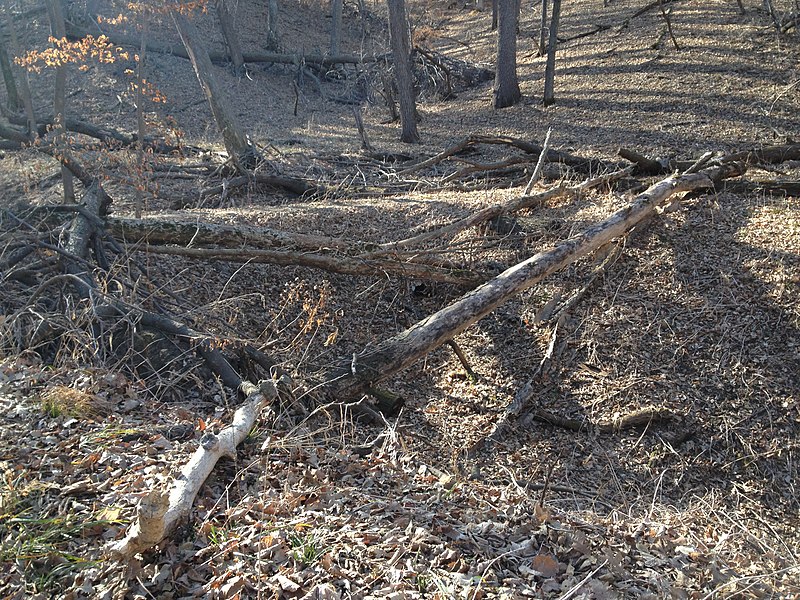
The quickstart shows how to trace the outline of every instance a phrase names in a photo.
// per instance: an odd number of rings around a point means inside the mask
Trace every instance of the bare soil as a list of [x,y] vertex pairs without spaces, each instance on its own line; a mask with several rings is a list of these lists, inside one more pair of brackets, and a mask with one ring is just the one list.
[[[406,400],[401,414],[380,426],[344,420],[336,407],[316,407],[312,375],[411,325],[468,290],[393,277],[357,278],[300,267],[202,262],[136,254],[152,280],[177,294],[172,313],[221,338],[246,340],[275,357],[297,382],[296,401],[255,428],[234,461],[222,461],[197,498],[190,522],[157,549],[124,566],[103,559],[104,544],[123,535],[143,494],[173,477],[195,448],[203,429],[224,427],[237,403],[235,394],[216,384],[189,349],[163,339],[140,351],[151,366],[138,368],[95,345],[77,311],[63,313],[74,334],[54,353],[4,349],[0,369],[0,595],[5,598],[793,598],[800,593],[800,198],[724,190],[688,198],[625,244],[624,252],[557,326],[537,319],[552,297],[566,298],[584,286],[595,266],[591,258],[579,262],[504,305],[455,339],[478,376],[472,379],[446,345],[386,384]],[[779,39],[761,2],[714,0],[667,2],[680,50],[672,46],[657,8],[631,19],[645,0],[564,3],[560,36],[567,40],[602,25],[603,31],[558,44],[555,106],[541,108],[544,61],[535,55],[540,9],[523,3],[518,49],[523,103],[498,112],[491,109],[491,82],[460,90],[446,101],[423,88],[419,145],[403,145],[378,92],[362,109],[371,144],[383,154],[430,157],[471,134],[504,135],[540,143],[551,127],[553,148],[613,162],[620,146],[654,157],[696,158],[706,151],[730,152],[796,140],[800,134],[800,46],[796,29]],[[198,203],[204,180],[154,177],[144,217],[254,225],[370,242],[394,241],[520,195],[531,166],[442,183],[442,178],[466,165],[452,160],[404,178],[401,165],[361,154],[351,106],[334,101],[355,93],[355,73],[297,83],[296,66],[253,64],[242,78],[220,65],[216,70],[242,122],[278,171],[319,181],[329,192],[309,199],[254,187]],[[632,193],[603,188],[567,201],[551,202],[522,216],[522,232],[468,231],[448,250],[454,261],[492,274],[578,232],[630,202]],[[163,162],[174,165],[217,159],[223,147],[188,60],[149,53],[149,78],[168,100],[150,107],[153,123],[173,117],[188,144],[214,151]],[[495,40],[488,10],[422,1],[409,4],[415,43],[474,65],[492,68]],[[70,112],[90,121],[132,131],[136,118],[122,62],[70,71]],[[0,163],[0,194],[6,207],[59,203],[58,164],[30,150],[4,153]],[[281,49],[323,54],[328,45],[327,7],[287,0],[280,8]],[[540,365],[552,341],[553,359],[535,385],[535,408],[586,424],[576,432],[522,414],[500,441],[471,453]],[[383,6],[345,3],[344,53],[374,55],[388,48]],[[83,160],[108,174],[115,215],[133,215],[133,194],[117,177],[129,160],[83,149]],[[239,2],[237,20],[245,49],[263,49],[266,2]],[[642,410],[666,411],[672,418],[617,432],[598,426]],[[0,296],[6,335],[29,288],[5,281]],[[750,180],[800,180],[800,164],[748,171]],[[27,45],[46,41],[46,14],[38,13],[19,24]],[[37,106],[49,106],[52,73],[31,75]],[[487,163],[520,154],[495,144],[463,158]],[[179,43],[168,18],[150,28],[154,40]],[[210,13],[198,18],[211,47],[223,46]],[[553,169],[537,189],[580,176],[568,169]],[[123,5],[110,1],[101,8],[109,18]]]

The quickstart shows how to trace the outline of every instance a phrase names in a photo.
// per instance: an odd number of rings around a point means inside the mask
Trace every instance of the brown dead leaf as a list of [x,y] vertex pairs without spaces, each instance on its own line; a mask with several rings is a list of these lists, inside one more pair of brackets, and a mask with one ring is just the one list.
[[539,554],[532,559],[532,568],[543,576],[550,578],[555,577],[559,572],[559,563],[552,555],[546,554]]

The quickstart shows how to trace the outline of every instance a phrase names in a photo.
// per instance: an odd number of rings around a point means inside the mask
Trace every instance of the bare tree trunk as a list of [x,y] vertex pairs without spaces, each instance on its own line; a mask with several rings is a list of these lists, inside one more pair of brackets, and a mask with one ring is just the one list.
[[397,85],[401,124],[401,141],[408,143],[419,143],[419,135],[417,129],[417,117],[414,88],[410,60],[410,41],[404,0],[388,0],[390,32],[394,66],[395,80]]
[[522,98],[517,78],[516,57],[516,41],[519,4],[517,0],[497,0],[499,17],[497,43],[497,55],[493,105],[496,109],[508,107],[517,103]]
[[549,32],[548,49],[545,73],[544,96],[543,102],[544,106],[548,106],[554,103],[554,82],[555,60],[557,41],[557,36],[560,14],[561,0],[553,0],[552,9],[552,17]]
[[[144,92],[146,58],[147,44],[147,38],[149,19],[148,15],[145,11],[141,16],[141,38],[138,65],[137,66],[137,87],[136,91],[137,125],[138,138],[137,143],[137,157],[139,165],[138,176],[144,179],[145,165],[145,154],[144,149],[146,134],[146,126],[144,114],[144,104],[146,100]],[[136,218],[141,218],[143,207],[143,202],[142,185],[136,185],[135,214]]]
[[216,0],[216,8],[221,27],[222,32],[234,70],[238,74],[242,73],[244,63],[243,56],[237,33],[235,27],[235,20],[228,8],[229,0]]
[[267,25],[267,37],[266,46],[270,49],[279,49],[278,21],[278,5],[277,0],[268,0]]
[[7,107],[13,113],[17,113],[21,107],[21,103],[8,54],[3,41],[3,34],[2,27],[0,27],[0,65],[7,92]]
[[542,0],[542,8],[540,24],[539,44],[538,49],[539,56],[544,56],[546,52],[546,47],[548,24],[547,16],[548,12],[548,0]]
[[[27,119],[27,132],[29,139],[33,140],[36,136],[37,127],[32,100],[27,69],[17,67],[19,90]],[[6,4],[4,7],[5,26],[11,40],[10,49],[12,55],[20,55],[20,50],[16,30],[10,10],[10,4]]]
[[173,12],[172,17],[184,45],[188,53],[198,79],[207,99],[222,136],[227,151],[236,168],[241,171],[249,170],[255,166],[258,153],[241,127],[234,117],[224,95],[213,74],[213,66],[210,60],[208,53],[200,41],[199,35],[194,25],[183,15],[177,12]]
[[[55,67],[54,96],[54,120],[56,137],[54,142],[56,146],[65,145],[67,141],[65,126],[66,118],[66,64],[60,64]],[[46,4],[50,21],[51,35],[58,39],[66,39],[66,34],[61,0],[47,0]],[[71,204],[75,202],[74,184],[71,172],[62,164],[61,171],[63,186],[63,200],[65,204]]]
[[331,30],[330,53],[334,57],[339,54],[339,53],[342,24],[343,0],[332,0],[332,19]]

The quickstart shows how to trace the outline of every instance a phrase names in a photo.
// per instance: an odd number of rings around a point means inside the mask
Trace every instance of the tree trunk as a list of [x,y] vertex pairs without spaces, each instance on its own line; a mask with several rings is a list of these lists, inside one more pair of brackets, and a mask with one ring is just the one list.
[[395,80],[397,84],[401,123],[401,141],[408,143],[419,143],[419,135],[417,129],[417,115],[415,101],[415,95],[410,60],[410,42],[404,0],[388,0],[390,33],[394,66]]
[[[148,25],[148,15],[146,12],[141,14],[141,38],[138,63],[137,68],[136,106],[138,139],[137,144],[137,157],[139,165],[139,177],[144,177],[146,132],[145,113],[144,109],[145,97],[144,91],[147,41]],[[142,185],[136,185],[135,214],[136,218],[141,218],[143,207],[143,202]]]
[[618,211],[602,222],[508,269],[493,279],[466,294],[458,300],[400,333],[354,356],[328,374],[327,384],[331,396],[342,402],[357,398],[380,382],[408,367],[476,322],[516,295],[530,288],[544,278],[594,251],[615,238],[624,235],[635,226],[649,217],[674,194],[712,186],[714,181],[743,174],[745,167],[742,163],[732,163],[693,174],[670,177],[657,183],[641,194],[628,206]]
[[206,50],[201,44],[199,35],[194,25],[183,15],[177,12],[173,12],[172,17],[184,45],[194,68],[196,75],[205,94],[223,139],[227,151],[236,168],[242,172],[253,168],[257,160],[257,152],[247,136],[234,117],[222,92],[214,76],[212,63]]
[[[19,90],[27,119],[27,135],[32,142],[36,135],[36,122],[31,94],[27,69],[17,67]],[[20,50],[16,30],[10,10],[10,5],[5,5],[4,15],[5,19],[5,26],[11,42],[9,47],[12,55],[20,55]]]
[[277,0],[268,0],[267,21],[267,34],[266,47],[270,49],[279,49],[278,21],[278,5]]
[[547,18],[548,10],[548,0],[542,0],[542,8],[540,24],[539,42],[538,49],[539,56],[544,56],[546,52],[546,47],[548,24]]
[[[66,64],[60,64],[55,67],[54,94],[54,120],[56,137],[53,143],[57,146],[64,145],[68,142],[65,131],[66,111]],[[47,0],[46,4],[50,23],[51,35],[58,39],[66,39],[66,35],[61,0]],[[68,169],[62,164],[61,169],[63,188],[63,200],[65,204],[71,204],[75,202],[74,185],[72,175]]]
[[508,107],[517,103],[522,98],[517,78],[516,55],[516,44],[518,13],[518,0],[497,0],[499,20],[498,26],[496,71],[493,104],[496,109]]
[[235,71],[238,74],[242,73],[244,63],[243,56],[237,33],[235,27],[235,20],[229,9],[229,0],[216,0],[216,8],[227,50]]
[[554,103],[554,82],[555,60],[557,41],[557,36],[559,21],[561,0],[553,0],[552,9],[552,17],[549,32],[549,41],[545,73],[544,98],[543,102],[544,106],[548,106]]
[[7,107],[13,113],[17,113],[21,106],[21,101],[19,97],[15,80],[9,57],[3,39],[3,34],[2,27],[0,27],[0,65],[7,92]]
[[342,24],[343,0],[332,0],[332,20],[331,29],[330,52],[331,56],[335,56],[339,54]]

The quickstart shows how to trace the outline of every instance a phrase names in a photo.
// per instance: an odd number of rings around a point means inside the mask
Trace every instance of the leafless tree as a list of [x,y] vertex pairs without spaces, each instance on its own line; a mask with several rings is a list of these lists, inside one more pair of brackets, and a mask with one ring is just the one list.
[[401,141],[408,143],[416,143],[420,140],[417,128],[417,117],[413,77],[411,69],[410,56],[410,38],[404,0],[388,0],[390,33],[395,77],[400,108],[401,130]]
[[496,70],[493,100],[494,108],[502,108],[514,105],[522,98],[517,78],[516,51],[516,42],[519,7],[518,0],[498,0],[498,25]]

